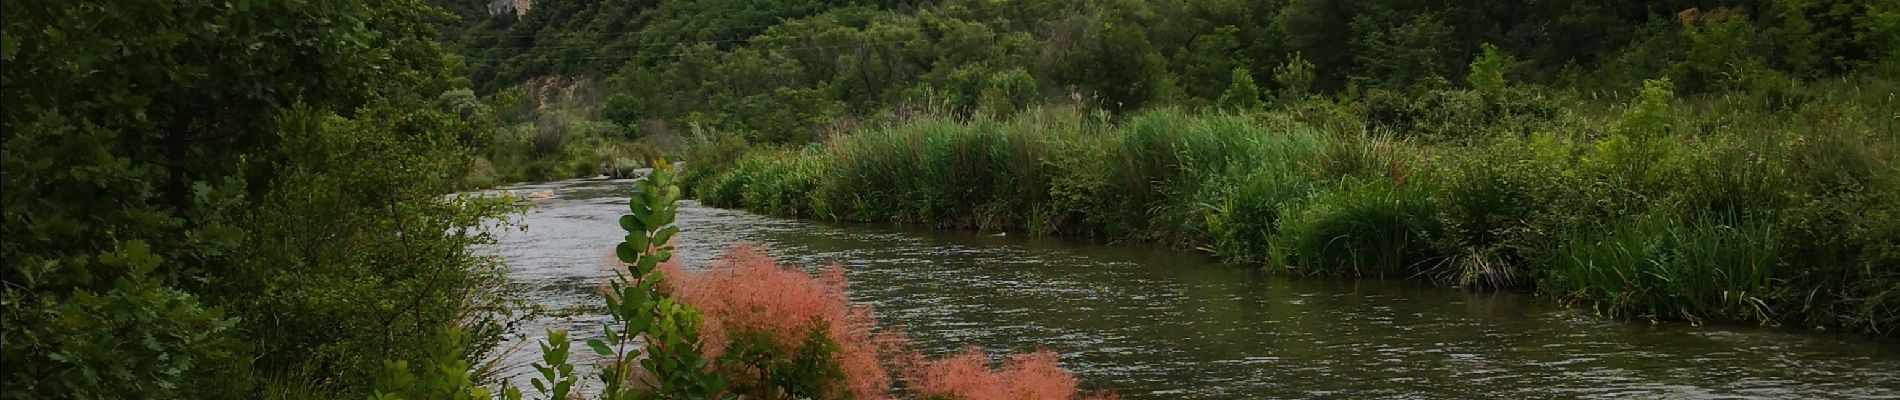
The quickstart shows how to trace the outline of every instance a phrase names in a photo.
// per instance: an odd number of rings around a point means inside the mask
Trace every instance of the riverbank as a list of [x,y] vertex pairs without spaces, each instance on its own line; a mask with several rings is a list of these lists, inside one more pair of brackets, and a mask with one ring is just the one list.
[[1256,266],[1291,274],[1346,278],[1424,279],[1468,288],[1529,290],[1616,317],[1649,320],[1732,321],[1893,335],[1900,325],[1900,186],[1894,119],[1893,82],[1864,78],[1817,84],[1772,96],[1734,93],[1677,100],[1665,82],[1655,82],[1637,98],[1619,106],[1537,93],[1496,94],[1449,91],[1439,97],[1478,100],[1393,106],[1372,98],[1311,101],[1270,111],[1236,114],[1153,111],[1113,119],[1060,110],[1034,111],[1006,121],[927,119],[862,131],[807,148],[699,151],[687,175],[693,194],[706,204],[795,217],[1153,242],[1208,251],[1230,264]]
[[[1129,400],[1335,397],[1554,398],[1595,397],[1682,398],[1879,398],[1900,392],[1900,344],[1882,338],[1712,323],[1704,325],[1620,323],[1523,293],[1446,290],[1410,281],[1281,278],[1151,246],[1102,245],[1092,240],[986,233],[769,217],[745,211],[708,207],[687,200],[679,208],[675,258],[687,272],[705,270],[736,243],[756,244],[781,263],[813,268],[843,264],[853,304],[874,306],[879,322],[911,332],[910,341],[927,356],[953,355],[970,345],[994,354],[1050,349],[1062,354],[1060,364],[1091,390],[1110,390]],[[597,284],[614,276],[599,260],[617,228],[608,222],[627,212],[628,181],[574,180],[509,187],[518,192],[556,192],[519,221],[528,229],[502,232],[493,251],[507,260],[516,298],[558,310],[598,302]],[[575,313],[547,314],[521,325],[522,337],[497,375],[528,389],[543,329],[566,329],[576,342],[598,337],[606,310],[582,306]],[[594,375],[585,363],[575,371],[584,380]]]

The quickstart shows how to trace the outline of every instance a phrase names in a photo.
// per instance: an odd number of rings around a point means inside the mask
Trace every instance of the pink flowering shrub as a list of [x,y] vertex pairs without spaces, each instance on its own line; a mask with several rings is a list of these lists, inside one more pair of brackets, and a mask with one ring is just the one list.
[[1019,400],[1024,399],[1049,400],[1079,398],[1077,380],[1069,373],[1056,365],[1057,353],[1046,350],[1012,356],[998,370],[991,370],[985,353],[974,347],[967,347],[962,351],[948,358],[930,361],[916,361],[903,374],[912,392],[921,397],[967,400]]
[[[820,337],[828,355],[829,366],[836,367],[836,383],[820,389],[818,398],[889,399],[894,378],[903,377],[912,396],[966,400],[1054,400],[1078,398],[1077,379],[1056,365],[1057,354],[1047,350],[1012,357],[997,370],[991,370],[983,353],[973,347],[946,359],[928,360],[909,348],[903,331],[875,329],[877,324],[870,307],[849,304],[843,268],[835,264],[815,274],[779,264],[754,246],[740,246],[728,252],[705,270],[687,272],[674,262],[659,267],[666,278],[662,289],[697,309],[703,318],[700,335],[709,359],[744,357],[756,340],[782,352],[780,357],[793,357],[814,344],[813,336]],[[741,393],[773,392],[756,367],[722,371]]]
[[887,397],[892,377],[879,360],[880,348],[871,330],[877,325],[869,307],[849,305],[846,296],[845,278],[841,267],[833,265],[815,276],[793,267],[781,266],[757,249],[749,246],[740,246],[728,252],[707,270],[687,272],[675,265],[664,266],[668,289],[681,300],[696,307],[704,318],[701,334],[710,359],[722,356],[739,334],[760,335],[771,344],[794,354],[801,350],[816,329],[837,348],[830,359],[842,374],[843,387],[839,389],[855,398],[870,399]]

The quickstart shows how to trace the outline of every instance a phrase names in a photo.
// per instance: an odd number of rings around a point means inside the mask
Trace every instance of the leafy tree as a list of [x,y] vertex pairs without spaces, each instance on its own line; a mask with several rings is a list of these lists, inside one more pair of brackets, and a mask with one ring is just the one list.
[[989,74],[987,81],[987,86],[980,92],[978,102],[980,112],[1000,117],[1006,117],[1018,110],[1035,103],[1038,92],[1036,80],[1028,72],[1021,68],[1015,68],[1010,70]]
[[1304,59],[1303,55],[1299,53],[1289,54],[1287,61],[1274,69],[1274,81],[1280,88],[1280,102],[1289,103],[1305,99],[1311,93],[1315,76],[1314,65]]
[[1470,63],[1470,72],[1466,77],[1466,81],[1475,89],[1482,93],[1497,93],[1505,88],[1507,84],[1505,74],[1514,62],[1510,57],[1501,54],[1495,46],[1487,43],[1481,46],[1482,52],[1481,56]]
[[1353,71],[1352,47],[1346,45],[1353,37],[1354,3],[1325,0],[1290,0],[1275,16],[1273,22],[1278,33],[1285,36],[1288,49],[1301,55],[1301,60],[1313,68],[1308,69],[1310,79],[1306,81],[1312,90],[1330,90],[1344,88],[1347,75]]
[[[465,246],[481,239],[467,229],[500,209],[442,202],[451,169],[466,164],[459,145],[472,128],[431,104],[445,92],[465,84],[453,77],[456,64],[433,41],[435,23],[446,15],[418,1],[394,1],[141,3],[137,2],[7,2],[0,38],[1,92],[0,163],[5,188],[0,303],[6,305],[0,343],[6,366],[0,398],[252,398],[262,385],[332,385],[318,390],[362,393],[384,355],[421,353],[438,326],[487,324],[461,319],[482,300],[456,295],[483,284],[485,263]],[[472,332],[464,350],[484,349],[493,331]]]
[[1353,60],[1358,66],[1360,75],[1354,78],[1366,85],[1393,88],[1429,87],[1446,77],[1450,69],[1449,64],[1455,62],[1452,56],[1458,49],[1445,45],[1451,42],[1453,29],[1434,14],[1419,14],[1401,22],[1395,20],[1399,16],[1383,13],[1371,13],[1358,15],[1351,24],[1354,34],[1351,44],[1354,50]]
[[1797,75],[1810,76],[1818,73],[1823,61],[1818,57],[1819,49],[1814,26],[1807,16],[1815,2],[1807,0],[1774,0],[1768,5],[1767,18],[1771,19],[1769,26],[1763,33],[1772,43],[1775,56],[1771,58],[1785,70]]
[[1766,72],[1761,59],[1753,52],[1755,26],[1739,11],[1728,9],[1716,9],[1687,19],[1684,23],[1683,34],[1688,40],[1684,58],[1674,66],[1676,79],[1687,90],[1695,92],[1720,88],[1734,88],[1758,74]]
[[1220,97],[1218,103],[1223,108],[1233,110],[1249,110],[1258,107],[1260,100],[1260,93],[1250,73],[1245,68],[1237,67],[1232,70],[1231,85]]
[[1079,45],[1071,62],[1075,71],[1071,80],[1090,89],[1091,103],[1108,110],[1119,112],[1131,111],[1149,105],[1152,101],[1169,96],[1172,84],[1161,55],[1138,30],[1104,20],[1093,24],[1084,36],[1089,39]]
[[1240,68],[1251,63],[1240,53],[1241,47],[1238,39],[1239,29],[1233,26],[1222,26],[1211,33],[1198,36],[1189,47],[1187,56],[1182,58],[1183,66],[1184,87],[1189,94],[1201,98],[1216,98],[1231,85],[1230,73],[1236,68]]

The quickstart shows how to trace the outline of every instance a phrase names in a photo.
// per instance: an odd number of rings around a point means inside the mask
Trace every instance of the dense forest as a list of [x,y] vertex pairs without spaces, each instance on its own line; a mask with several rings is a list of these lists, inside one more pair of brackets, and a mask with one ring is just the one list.
[[[622,273],[603,300],[617,324],[586,347],[608,363],[600,379],[608,398],[872,397],[903,381],[912,395],[968,398],[976,386],[1040,398],[1078,397],[1076,383],[1045,353],[1018,356],[993,373],[981,353],[934,361],[906,352],[906,370],[882,370],[857,311],[837,300],[787,322],[742,314],[742,294],[780,287],[670,270],[673,201],[684,195],[712,205],[793,217],[1097,238],[1208,253],[1229,264],[1297,276],[1412,279],[1475,290],[1523,290],[1619,319],[1763,324],[1891,337],[1900,330],[1900,1],[1870,0],[1432,2],[1400,0],[970,1],[364,0],[239,2],[5,2],[0,42],[0,166],[4,171],[0,352],[6,364],[0,398],[519,398],[523,390],[563,399],[575,381],[564,332],[549,335],[535,388],[499,388],[489,354],[520,315],[504,291],[504,266],[476,250],[521,207],[514,199],[465,194],[505,182],[631,174],[654,159],[686,160],[677,182],[664,162],[631,200],[617,257]],[[830,300],[843,286],[740,253],[728,267]],[[756,336],[751,323],[796,326]],[[702,320],[734,336],[700,335]]]
[[476,92],[489,95],[546,76],[589,77],[601,81],[599,119],[626,127],[630,135],[693,126],[742,133],[755,142],[801,144],[840,128],[840,122],[914,110],[965,115],[983,111],[998,116],[1035,104],[1074,103],[1118,113],[1154,106],[1215,106],[1238,81],[1253,82],[1259,99],[1232,98],[1232,102],[1292,102],[1310,95],[1410,95],[1474,87],[1466,67],[1489,47],[1509,58],[1498,70],[1510,80],[1596,97],[1632,96],[1646,79],[1669,78],[1681,94],[1733,91],[1786,92],[1799,82],[1851,73],[1894,75],[1895,6],[1877,1],[1558,1],[1459,5],[1412,1],[1039,1],[779,2],[665,2],[540,0],[522,14],[489,15],[476,1],[458,4],[463,24],[448,40],[466,59]]

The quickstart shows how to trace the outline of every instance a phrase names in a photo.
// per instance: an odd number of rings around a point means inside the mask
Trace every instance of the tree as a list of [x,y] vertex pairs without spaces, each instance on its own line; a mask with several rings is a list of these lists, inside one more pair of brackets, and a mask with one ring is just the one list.
[[1511,58],[1500,53],[1497,48],[1489,43],[1481,44],[1482,54],[1470,63],[1470,72],[1466,77],[1466,81],[1475,89],[1482,93],[1495,94],[1504,89],[1507,83],[1504,76],[1514,62]]
[[1194,40],[1183,59],[1180,67],[1186,81],[1185,86],[1188,93],[1199,98],[1215,98],[1232,83],[1228,76],[1232,70],[1250,64],[1241,54],[1237,28],[1233,26],[1222,26],[1210,33],[1201,35]]
[[1387,13],[1369,13],[1356,16],[1351,25],[1354,35],[1350,43],[1353,49],[1353,59],[1360,74],[1354,77],[1355,81],[1364,85],[1394,88],[1408,88],[1431,86],[1445,78],[1451,64],[1463,62],[1449,54],[1456,51],[1451,40],[1453,29],[1436,16],[1428,13],[1413,16],[1400,22],[1400,16]]
[[1344,87],[1347,75],[1353,70],[1353,47],[1345,45],[1352,39],[1353,32],[1351,27],[1358,2],[1323,0],[1292,0],[1287,3],[1274,18],[1273,22],[1279,34],[1284,35],[1289,50],[1302,55],[1302,60],[1310,67],[1305,71],[1311,73],[1306,81],[1310,89],[1316,90],[1325,89],[1330,90]]
[[1071,61],[1073,70],[1071,81],[1089,89],[1091,104],[1118,113],[1138,109],[1172,93],[1172,83],[1167,73],[1164,60],[1136,26],[1124,26],[1104,20],[1096,23],[1089,29]]
[[1258,107],[1260,100],[1260,93],[1250,73],[1245,68],[1237,67],[1232,70],[1232,76],[1230,86],[1220,97],[1218,103],[1222,109],[1237,110],[1250,110]]
[[1287,61],[1274,69],[1274,81],[1280,88],[1280,102],[1287,103],[1303,100],[1311,93],[1313,82],[1315,78],[1314,65],[1304,59],[1303,55],[1297,52],[1289,55]]
[[[416,0],[320,2],[6,2],[3,30],[0,126],[4,222],[0,222],[3,319],[4,398],[254,398],[252,376],[272,377],[306,365],[320,365],[319,378],[361,383],[385,354],[410,353],[414,327],[442,323],[444,314],[459,314],[467,299],[443,295],[477,283],[479,258],[467,253],[466,208],[441,204],[448,165],[465,165],[458,141],[467,128],[431,104],[444,92],[465,85],[454,76],[455,63],[435,44],[432,24],[446,15]],[[348,303],[336,290],[370,298],[403,299],[403,307],[327,308]],[[454,278],[425,289],[421,278],[436,271]]]

